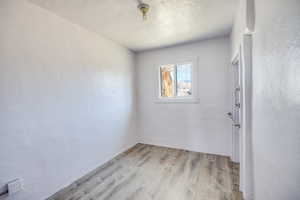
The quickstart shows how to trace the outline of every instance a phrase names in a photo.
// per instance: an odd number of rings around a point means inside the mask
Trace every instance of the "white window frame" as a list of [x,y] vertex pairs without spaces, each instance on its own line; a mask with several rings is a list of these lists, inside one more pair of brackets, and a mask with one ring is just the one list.
[[[172,62],[161,64],[160,63],[157,67],[157,80],[158,78],[157,85],[157,92],[156,90],[157,97],[155,103],[199,103],[198,94],[198,86],[197,88],[198,80],[198,72],[197,59],[189,59],[191,60],[179,61]],[[192,66],[192,95],[184,97],[162,97],[161,94],[161,72],[160,70],[162,66],[167,65],[179,65],[181,64],[191,64]]]

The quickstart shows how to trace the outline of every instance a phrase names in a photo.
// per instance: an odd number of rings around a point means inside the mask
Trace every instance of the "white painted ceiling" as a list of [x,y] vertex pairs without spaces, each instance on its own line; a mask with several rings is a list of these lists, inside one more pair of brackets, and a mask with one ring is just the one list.
[[138,51],[168,46],[216,37],[229,34],[231,30],[235,13],[237,8],[238,0],[145,0],[142,1],[151,5],[147,21],[142,21],[142,16],[137,7],[139,0],[29,0],[34,4],[53,12],[60,16],[64,17],[73,22],[113,40],[134,51]]

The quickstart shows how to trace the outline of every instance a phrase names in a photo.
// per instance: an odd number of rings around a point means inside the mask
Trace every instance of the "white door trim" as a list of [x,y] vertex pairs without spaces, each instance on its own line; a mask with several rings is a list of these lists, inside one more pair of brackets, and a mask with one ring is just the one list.
[[252,35],[248,34],[244,34],[242,40],[241,49],[240,53],[241,53],[242,70],[243,72],[242,76],[243,86],[243,99],[242,124],[243,124],[241,132],[242,136],[241,138],[242,146],[241,159],[242,157],[241,164],[240,172],[242,179],[241,186],[241,190],[244,194],[245,200],[253,200],[253,185],[254,183],[253,178],[253,174],[252,139]]
[[[234,55],[234,59],[231,60],[232,67],[239,67],[240,73],[241,83],[241,93],[242,91],[241,100],[241,111],[240,109],[241,116],[240,120],[241,128],[239,137],[240,139],[239,141],[240,145],[237,149],[237,144],[234,144],[235,138],[234,131],[232,131],[233,142],[232,151],[232,160],[235,162],[240,162],[240,189],[243,193],[245,200],[254,200],[253,186],[254,182],[253,177],[252,137],[252,34],[244,34],[240,46],[239,44],[238,52]],[[235,157],[239,154],[239,158]],[[235,152],[238,150],[241,152]]]
[[237,92],[234,90],[238,87],[236,86],[240,87],[239,79],[240,73],[240,53],[238,53],[234,58],[232,61],[231,66],[231,72],[233,80],[232,81],[231,96],[232,94],[232,147],[231,160],[234,162],[239,163],[240,161],[240,157],[239,152],[240,154],[240,150],[239,143],[240,145],[239,139],[239,135],[241,135],[237,132],[240,130],[233,125],[240,122],[236,120],[241,118],[239,117],[241,116],[236,116],[237,112],[236,111],[237,108],[235,106],[236,96]]

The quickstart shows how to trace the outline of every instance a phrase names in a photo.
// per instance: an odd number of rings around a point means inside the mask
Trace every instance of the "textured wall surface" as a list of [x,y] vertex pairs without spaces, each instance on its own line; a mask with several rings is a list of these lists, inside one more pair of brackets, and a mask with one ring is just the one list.
[[137,7],[139,0],[75,0],[71,1],[53,0],[28,0],[38,5],[72,21],[115,41],[135,51],[157,48],[183,43],[211,38],[226,35],[230,33],[238,0],[228,0],[224,1],[216,0],[150,0],[144,2],[150,5],[147,21],[142,20],[141,14]]
[[255,200],[262,200],[271,199],[274,200],[296,200],[300,199],[300,175],[299,171],[300,167],[300,118],[300,0],[268,0],[266,1],[256,1],[256,28],[254,36],[253,79],[253,138],[255,185]]
[[231,33],[230,37],[231,39],[231,60],[233,60],[235,55],[237,54],[239,50],[239,46],[242,40],[242,34],[244,31],[246,26],[245,17],[246,4],[245,1],[247,0],[239,0],[239,3],[238,8],[236,12],[236,16],[234,20],[234,22]]
[[[255,0],[255,6],[256,14],[255,19],[256,23],[253,38],[253,70],[252,74],[253,84],[253,106],[252,111],[253,119],[252,130],[254,169],[254,196],[255,200],[267,200],[265,199],[280,200],[284,199],[291,200],[295,200],[300,199],[300,134],[300,67],[300,0],[271,0],[261,1]],[[237,19],[231,36],[232,40],[232,53],[234,53],[241,37],[241,30],[245,29],[244,19]],[[243,10],[237,17],[245,17]],[[244,3],[247,2],[243,0],[240,2]],[[242,9],[246,5],[241,5]]]
[[[138,97],[138,110],[139,134],[143,142],[187,149],[203,152],[214,153],[224,155],[231,155],[231,121],[227,118],[226,113],[231,110],[229,62],[230,60],[230,45],[228,36],[223,38],[214,39],[192,44],[139,53],[138,52],[137,57]],[[162,104],[154,103],[158,94],[158,65],[195,59],[198,58],[198,84],[199,104],[186,104],[170,103]]]
[[25,190],[7,199],[20,200],[38,200],[43,199],[95,168],[121,151],[135,143],[134,120],[135,109],[133,81],[134,65],[134,56],[131,52],[116,44],[67,21],[53,14],[23,0],[1,0],[0,5],[0,166],[0,186],[8,181],[17,178],[24,178]]

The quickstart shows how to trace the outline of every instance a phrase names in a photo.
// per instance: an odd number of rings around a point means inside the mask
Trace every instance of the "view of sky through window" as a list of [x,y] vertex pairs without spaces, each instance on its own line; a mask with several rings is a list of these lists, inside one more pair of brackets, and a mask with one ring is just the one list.
[[191,64],[183,64],[181,65],[177,65],[177,96],[188,96],[192,95],[192,68]]
[[169,65],[164,65],[160,67],[160,75],[161,97],[187,97],[192,95],[192,64],[188,63],[187,64]]

